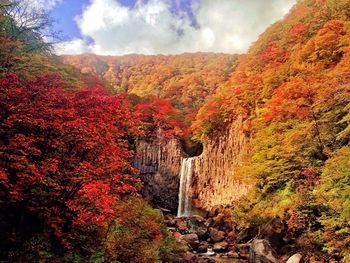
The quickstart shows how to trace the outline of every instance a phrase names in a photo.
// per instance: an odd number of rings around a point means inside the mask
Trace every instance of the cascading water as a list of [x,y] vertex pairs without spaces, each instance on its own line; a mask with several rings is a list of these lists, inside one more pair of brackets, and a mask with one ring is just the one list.
[[191,210],[191,201],[192,197],[191,194],[191,190],[192,170],[192,166],[194,158],[186,158],[182,160],[181,171],[180,181],[179,196],[179,200],[177,216],[179,217],[184,216],[190,216]]

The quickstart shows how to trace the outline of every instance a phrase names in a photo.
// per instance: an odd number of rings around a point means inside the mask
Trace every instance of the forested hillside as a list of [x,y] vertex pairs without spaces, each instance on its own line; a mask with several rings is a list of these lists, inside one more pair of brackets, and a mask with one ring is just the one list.
[[203,53],[199,53],[191,54],[187,54],[168,56],[160,56],[130,55],[118,57],[106,56],[98,56],[91,54],[75,56],[60,56],[61,61],[78,69],[83,74],[93,74],[99,77],[111,91],[116,93],[125,92],[143,97],[152,96],[170,100],[173,107],[179,110],[181,115],[181,121],[184,121],[188,127],[206,99],[216,92],[217,88],[223,83],[227,81],[231,72],[235,68],[238,56],[234,55]]
[[350,2],[346,0],[304,0],[299,2],[284,19],[268,28],[251,48],[248,53],[240,58],[237,68],[231,75],[229,81],[222,85],[216,94],[201,108],[192,125],[196,138],[206,140],[206,136],[215,133],[239,117],[244,117],[243,130],[253,138],[250,156],[238,171],[239,179],[248,184],[254,185],[254,190],[250,192],[234,210],[234,216],[247,224],[258,225],[275,217],[279,217],[287,221],[290,234],[297,239],[298,246],[318,251],[324,255],[342,256],[349,255],[350,249],[349,221],[350,175],[350,114]]

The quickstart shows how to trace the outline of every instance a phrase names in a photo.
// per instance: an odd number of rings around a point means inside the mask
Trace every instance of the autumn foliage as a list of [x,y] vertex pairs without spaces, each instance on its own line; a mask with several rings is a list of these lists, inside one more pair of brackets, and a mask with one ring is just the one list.
[[252,46],[247,54],[240,57],[238,64],[227,82],[223,83],[211,99],[200,108],[191,128],[196,137],[205,141],[219,131],[225,129],[240,116],[244,119],[242,128],[252,141],[250,155],[236,172],[244,175],[246,184],[253,187],[249,194],[242,199],[239,206],[233,208],[236,218],[254,226],[264,223],[277,216],[288,222],[289,234],[306,255],[312,252],[327,260],[337,260],[350,255],[349,240],[349,215],[347,207],[349,198],[348,156],[350,137],[350,120],[349,116],[350,94],[349,81],[350,53],[349,0],[336,1],[332,0],[320,1],[309,0],[298,2],[284,19],[268,28]]

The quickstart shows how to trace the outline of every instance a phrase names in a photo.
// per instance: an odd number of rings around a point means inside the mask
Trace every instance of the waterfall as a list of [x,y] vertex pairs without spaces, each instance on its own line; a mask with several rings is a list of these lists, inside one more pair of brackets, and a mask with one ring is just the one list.
[[185,216],[189,216],[191,212],[191,202],[192,200],[191,191],[192,169],[192,165],[194,158],[186,158],[182,160],[181,169],[180,183],[179,192],[179,198],[178,211],[177,215],[178,217]]

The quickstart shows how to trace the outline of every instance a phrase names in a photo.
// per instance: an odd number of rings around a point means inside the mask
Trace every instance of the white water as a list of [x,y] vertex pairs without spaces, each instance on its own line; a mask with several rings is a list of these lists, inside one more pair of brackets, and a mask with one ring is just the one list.
[[177,216],[179,217],[186,216],[190,216],[191,212],[191,198],[192,200],[191,191],[192,170],[192,166],[194,158],[186,158],[182,160],[181,171],[180,181],[179,196],[179,200]]

